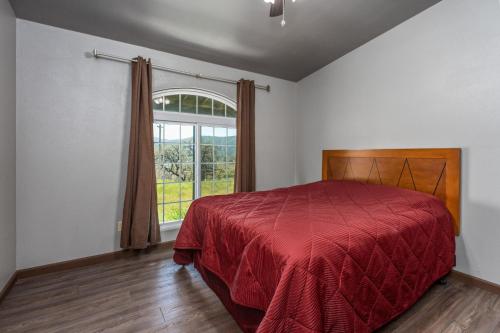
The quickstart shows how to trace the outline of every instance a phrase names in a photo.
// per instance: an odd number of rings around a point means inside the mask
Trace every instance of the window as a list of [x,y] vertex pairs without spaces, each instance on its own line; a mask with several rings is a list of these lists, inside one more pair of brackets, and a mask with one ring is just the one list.
[[203,196],[233,193],[236,154],[235,103],[225,97],[206,91],[194,89],[172,89],[155,93],[153,97],[153,104],[155,120],[153,127],[157,185],[158,213],[160,222],[164,225],[182,221],[191,203],[195,199]]

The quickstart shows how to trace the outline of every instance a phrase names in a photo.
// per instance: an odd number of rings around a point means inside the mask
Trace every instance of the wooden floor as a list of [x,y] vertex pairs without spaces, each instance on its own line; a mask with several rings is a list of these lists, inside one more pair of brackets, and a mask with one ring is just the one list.
[[[188,332],[239,332],[238,327],[215,296],[192,267],[183,268],[172,263],[172,250],[156,250],[151,253],[92,266],[19,280],[6,298],[0,305],[0,332]],[[381,332],[476,332],[483,333],[500,332],[500,296],[496,294],[465,284],[452,278],[446,286],[435,285],[416,305],[400,318],[381,330]]]

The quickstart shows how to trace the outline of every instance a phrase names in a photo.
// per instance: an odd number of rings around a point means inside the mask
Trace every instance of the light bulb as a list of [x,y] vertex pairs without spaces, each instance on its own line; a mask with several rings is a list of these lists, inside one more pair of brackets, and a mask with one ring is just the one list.
[[281,24],[282,28],[283,27],[287,24],[286,23],[285,19],[282,19]]
[[265,3],[269,3],[274,4],[275,1],[273,0],[264,0]]

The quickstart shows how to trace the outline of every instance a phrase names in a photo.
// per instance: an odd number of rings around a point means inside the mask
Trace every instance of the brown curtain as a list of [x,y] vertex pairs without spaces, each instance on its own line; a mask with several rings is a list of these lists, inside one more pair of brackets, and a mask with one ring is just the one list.
[[156,181],[152,132],[153,122],[152,99],[152,71],[151,62],[138,57],[132,66],[132,90],[131,121],[127,180],[122,223],[121,248],[143,249],[160,241],[160,232],[157,212]]
[[235,192],[250,192],[255,191],[256,184],[255,171],[255,86],[254,81],[242,80],[237,83],[237,135],[235,185]]

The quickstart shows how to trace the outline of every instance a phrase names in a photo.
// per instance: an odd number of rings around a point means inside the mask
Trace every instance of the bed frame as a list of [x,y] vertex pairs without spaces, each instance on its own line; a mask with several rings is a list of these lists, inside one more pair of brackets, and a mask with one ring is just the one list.
[[460,202],[461,148],[448,148],[444,149],[393,149],[371,150],[323,150],[322,180],[353,180],[367,183],[394,186],[432,194],[438,197],[444,202],[454,218],[454,228],[457,236],[460,232]]

